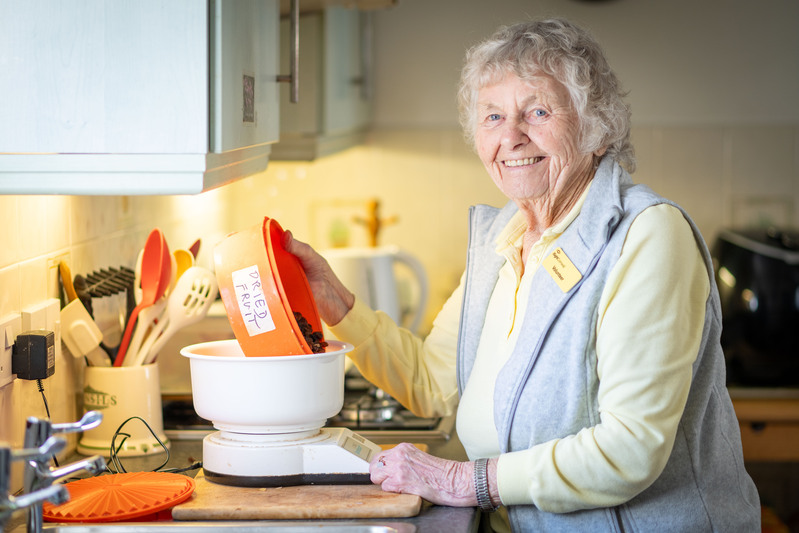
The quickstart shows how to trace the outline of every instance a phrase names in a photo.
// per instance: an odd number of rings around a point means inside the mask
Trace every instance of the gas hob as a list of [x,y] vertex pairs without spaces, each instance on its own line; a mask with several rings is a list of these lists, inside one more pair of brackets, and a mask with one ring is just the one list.
[[[454,416],[426,418],[416,416],[390,397],[374,389],[366,390],[357,387],[345,391],[344,406],[340,413],[328,420],[326,427],[342,427],[347,428],[376,443],[385,443],[410,442],[432,444],[443,443],[449,440],[454,428]],[[162,397],[163,405],[163,422],[166,435],[171,439],[200,439],[215,430],[211,422],[196,415],[190,395],[166,395]]]

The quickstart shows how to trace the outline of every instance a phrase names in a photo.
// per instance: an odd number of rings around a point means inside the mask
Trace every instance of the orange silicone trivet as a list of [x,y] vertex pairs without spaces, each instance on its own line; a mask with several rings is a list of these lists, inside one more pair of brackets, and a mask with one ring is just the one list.
[[103,522],[127,520],[153,514],[171,507],[188,499],[194,491],[195,485],[193,478],[178,474],[159,472],[134,472],[98,476],[71,482],[65,485],[70,494],[70,500],[63,504],[56,506],[46,502],[43,507],[43,519],[52,522]]

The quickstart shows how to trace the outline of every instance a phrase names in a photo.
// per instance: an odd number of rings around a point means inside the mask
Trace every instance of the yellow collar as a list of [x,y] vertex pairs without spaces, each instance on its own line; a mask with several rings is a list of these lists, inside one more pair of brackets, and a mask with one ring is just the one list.
[[[498,254],[508,256],[509,253],[517,255],[522,247],[522,242],[523,236],[527,229],[525,218],[519,210],[510,220],[497,237],[496,242],[496,251]],[[544,231],[534,248],[538,247],[539,243],[548,243],[559,237],[574,220],[579,215],[592,183],[590,182],[573,207],[564,218]]]

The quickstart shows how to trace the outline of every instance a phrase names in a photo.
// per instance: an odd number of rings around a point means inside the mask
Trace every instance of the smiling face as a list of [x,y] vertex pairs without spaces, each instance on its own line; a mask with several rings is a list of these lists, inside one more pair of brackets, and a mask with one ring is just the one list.
[[509,73],[501,80],[480,90],[478,94],[475,142],[478,155],[499,189],[524,210],[537,212],[545,221],[552,222],[570,209],[593,175],[594,153],[582,153],[579,149],[579,124],[567,89],[555,79],[544,74],[523,80]]

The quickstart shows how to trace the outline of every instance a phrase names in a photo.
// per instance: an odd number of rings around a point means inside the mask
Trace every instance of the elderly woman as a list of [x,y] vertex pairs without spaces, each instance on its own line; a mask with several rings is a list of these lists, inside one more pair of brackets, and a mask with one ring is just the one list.
[[511,201],[503,208],[471,207],[466,272],[424,341],[397,327],[383,313],[371,311],[347,290],[316,251],[289,236],[286,244],[303,262],[322,317],[337,337],[356,344],[351,356],[362,374],[420,416],[447,415],[457,408],[457,431],[471,462],[455,462],[431,456],[405,444],[383,454],[371,464],[371,478],[386,491],[416,493],[436,504],[505,510],[490,516],[493,528],[517,531],[759,531],[759,503],[756,488],[744,469],[738,424],[725,385],[724,360],[719,341],[721,319],[711,260],[697,227],[680,207],[630,180],[634,164],[629,115],[620,84],[596,42],[583,30],[564,20],[549,20],[506,27],[468,53],[459,94],[463,124],[493,182]]

